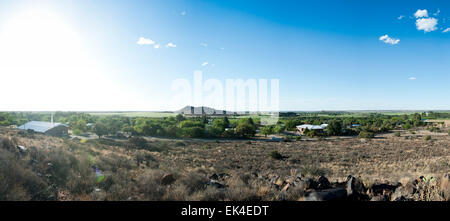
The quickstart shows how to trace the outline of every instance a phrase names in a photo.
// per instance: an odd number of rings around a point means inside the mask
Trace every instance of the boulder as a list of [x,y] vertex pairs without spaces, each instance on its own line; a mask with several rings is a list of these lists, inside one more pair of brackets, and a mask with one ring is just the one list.
[[389,194],[393,193],[398,186],[391,185],[387,184],[373,184],[369,189],[369,194],[372,196],[382,195]]
[[161,178],[161,182],[159,182],[163,185],[169,185],[175,182],[176,179],[175,178],[173,175],[174,174],[166,174]]
[[306,201],[326,201],[341,200],[345,200],[347,197],[347,193],[346,189],[342,188],[336,188],[332,189],[328,189],[316,192],[312,192],[307,195],[304,199]]
[[209,186],[215,187],[220,189],[222,188],[226,188],[226,185],[223,184],[215,180],[211,180],[206,184]]
[[305,189],[317,189],[318,187],[318,183],[311,178],[306,178],[308,179],[304,179],[298,182],[302,182],[305,187]]
[[346,188],[347,194],[350,199],[357,200],[363,200],[368,199],[367,195],[365,194],[366,190],[362,181],[361,180],[350,175],[351,176],[348,176],[346,184]]
[[275,182],[274,184],[278,186],[282,186],[284,182],[281,178],[278,178]]
[[299,189],[306,190],[307,188],[307,183],[305,181],[301,180],[297,180],[292,184],[295,186],[299,188]]
[[317,188],[320,189],[327,189],[331,187],[329,180],[325,177],[323,176],[319,176],[317,179],[316,184],[317,182]]
[[394,193],[391,196],[391,200],[394,201],[403,201],[407,199],[411,199],[413,198],[413,194],[415,193],[417,189],[416,190],[415,182],[408,182],[405,186],[401,186],[395,189]]
[[450,199],[450,174],[446,174],[441,178],[440,182],[440,186],[439,186],[441,193],[445,200],[449,201]]
[[386,195],[377,195],[379,196],[375,196],[370,199],[370,201],[389,201],[389,197]]
[[282,191],[286,191],[290,188],[291,184],[289,183],[287,183],[282,189]]
[[218,180],[219,178],[219,176],[218,175],[214,173],[215,174],[213,174],[208,178],[214,180]]

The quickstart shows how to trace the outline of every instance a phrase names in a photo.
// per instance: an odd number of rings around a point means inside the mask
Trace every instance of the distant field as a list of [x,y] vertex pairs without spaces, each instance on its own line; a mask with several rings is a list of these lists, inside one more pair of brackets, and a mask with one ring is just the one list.
[[[176,116],[178,113],[164,112],[158,112],[144,111],[140,112],[139,111],[135,112],[92,112],[87,114],[99,116],[115,116],[138,117],[149,117],[158,118]],[[408,115],[416,113],[422,113],[425,111],[356,111],[354,112],[350,112],[342,114],[332,115],[334,114],[320,113],[315,113],[320,117],[364,117],[376,113],[386,115]],[[261,116],[257,114],[251,114],[249,115],[229,116],[229,118],[245,118],[249,117],[256,118],[260,118]],[[443,113],[450,113],[450,111],[436,111]],[[314,113],[313,111],[309,113]]]
[[94,112],[88,114],[99,116],[116,116],[135,117],[149,117],[158,118],[175,116],[177,115],[176,113],[164,112]]

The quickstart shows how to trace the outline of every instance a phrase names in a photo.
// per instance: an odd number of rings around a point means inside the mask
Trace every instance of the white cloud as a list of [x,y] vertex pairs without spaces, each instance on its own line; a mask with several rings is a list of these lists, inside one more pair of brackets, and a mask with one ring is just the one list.
[[404,17],[405,16],[401,15],[396,19],[400,20],[404,18]]
[[223,47],[221,47],[220,50],[225,50],[225,48]]
[[391,44],[394,45],[399,43],[400,41],[400,39],[398,39],[392,38],[387,35],[384,35],[380,37],[379,40],[382,41],[387,44]]
[[416,77],[409,77],[411,78],[407,78],[410,80],[416,80]]
[[201,45],[201,46],[206,48],[207,46],[207,44],[203,42],[199,44]]
[[204,67],[208,65],[208,62],[204,62],[200,65]]
[[445,33],[450,32],[450,28],[447,28],[443,30],[442,33]]
[[186,11],[182,11],[181,14],[183,16],[187,15],[186,14]]
[[437,29],[438,20],[434,18],[421,18],[416,20],[416,24],[417,30],[422,30],[425,32],[429,32],[433,31]]
[[424,17],[428,17],[428,12],[425,8],[424,10],[419,9],[415,12],[414,16],[417,18]]
[[156,49],[160,48],[160,45],[159,44],[155,44],[154,47]]
[[141,36],[137,42],[137,44],[142,45],[152,45],[156,43],[152,40],[147,38],[142,37]]
[[173,43],[171,42],[167,44],[166,47],[170,47],[174,48],[177,46]]

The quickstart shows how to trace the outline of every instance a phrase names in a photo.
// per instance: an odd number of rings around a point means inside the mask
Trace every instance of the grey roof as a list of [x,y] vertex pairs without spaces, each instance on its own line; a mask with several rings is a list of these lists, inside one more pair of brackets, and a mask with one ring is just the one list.
[[51,129],[59,126],[63,126],[68,127],[68,125],[60,123],[55,123],[39,121],[31,121],[27,123],[18,127],[18,129],[27,130],[31,129],[32,130],[38,132],[44,133]]
[[307,129],[311,130],[322,129],[326,129],[328,125],[328,124],[315,125],[307,124],[303,124],[305,125],[300,125],[296,127],[299,128]]

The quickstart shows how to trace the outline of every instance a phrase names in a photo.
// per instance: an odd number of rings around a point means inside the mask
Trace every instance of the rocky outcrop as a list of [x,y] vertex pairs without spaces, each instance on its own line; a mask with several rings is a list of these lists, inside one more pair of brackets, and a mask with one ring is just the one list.
[[[268,182],[267,188],[272,188],[276,191],[284,192],[284,194],[289,194],[289,190],[292,188],[303,191],[305,195],[299,200],[310,201],[331,201],[336,200],[359,201],[407,201],[430,200],[449,200],[450,194],[450,177],[448,173],[440,178],[427,177],[421,177],[410,181],[403,184],[399,182],[376,182],[370,185],[366,186],[361,178],[349,175],[344,182],[330,182],[325,176],[307,177],[301,174],[297,175],[282,176],[275,174],[257,176],[259,187]],[[220,183],[218,180],[224,181],[231,175],[220,175],[214,174],[210,176],[211,181],[209,185],[222,189],[228,187]]]

